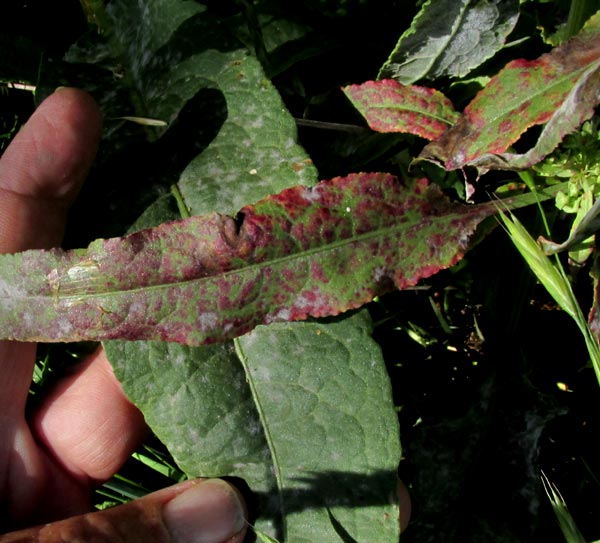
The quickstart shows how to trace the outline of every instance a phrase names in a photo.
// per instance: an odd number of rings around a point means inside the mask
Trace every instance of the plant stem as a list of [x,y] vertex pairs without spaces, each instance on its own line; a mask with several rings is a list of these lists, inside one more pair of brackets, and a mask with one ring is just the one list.
[[175,199],[177,204],[179,213],[183,219],[189,218],[191,215],[190,211],[177,185],[171,185],[171,193]]

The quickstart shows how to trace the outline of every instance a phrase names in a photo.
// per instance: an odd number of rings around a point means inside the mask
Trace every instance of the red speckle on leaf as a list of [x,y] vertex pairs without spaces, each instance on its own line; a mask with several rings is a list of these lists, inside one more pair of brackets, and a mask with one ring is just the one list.
[[310,266],[310,275],[315,279],[321,283],[325,284],[329,282],[329,279],[322,266],[322,265],[316,262],[312,262]]
[[[373,296],[393,289],[389,276],[397,287],[404,288],[455,263],[460,258],[475,224],[495,211],[491,206],[466,206],[449,202],[440,190],[423,179],[403,184],[390,174],[354,174],[319,184],[314,190],[299,186],[245,207],[237,219],[215,214],[170,223],[117,240],[97,240],[87,251],[72,253],[59,251],[13,255],[15,270],[9,276],[22,277],[23,264],[43,271],[45,298],[37,294],[34,298],[44,304],[39,311],[54,316],[36,324],[35,334],[50,339],[159,339],[195,345],[225,340],[250,330],[259,323],[334,315],[369,302]],[[13,339],[23,327],[26,306],[0,315],[17,321],[9,324]]]

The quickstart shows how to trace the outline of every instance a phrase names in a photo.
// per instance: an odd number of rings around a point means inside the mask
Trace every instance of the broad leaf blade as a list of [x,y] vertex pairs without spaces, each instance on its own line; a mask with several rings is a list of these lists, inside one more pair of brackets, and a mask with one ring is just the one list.
[[434,89],[416,86],[405,86],[393,80],[383,80],[376,82],[372,81],[357,85],[350,85],[343,89],[347,97],[366,119],[371,129],[380,132],[398,132],[414,134],[433,141],[438,138],[459,119],[459,114],[455,111],[451,102],[441,93]]
[[360,312],[337,322],[282,324],[259,328],[238,340],[239,350],[267,433],[277,485],[271,492],[270,501],[277,503],[285,517],[282,540],[297,543],[311,543],[315,541],[363,541],[386,543],[399,540],[398,506],[396,501],[397,467],[400,460],[399,436],[388,377],[379,347],[370,337],[371,327],[368,313]]
[[[119,379],[128,395],[143,412],[148,423],[159,438],[169,446],[169,450],[181,469],[190,476],[207,476],[238,475],[241,469],[254,472],[254,479],[268,480],[266,468],[269,452],[260,429],[247,425],[249,413],[253,413],[254,405],[242,372],[238,378],[229,381],[225,389],[221,388],[226,378],[231,379],[231,365],[239,365],[231,343],[224,349],[217,345],[194,348],[167,342],[110,342],[103,343]],[[218,399],[218,403],[205,402],[206,398]]]
[[[212,52],[204,53],[202,61],[212,71],[204,77],[212,78],[225,97],[227,105],[227,118],[215,140],[183,172],[178,184],[187,204],[193,214],[215,211],[232,214],[245,204],[294,185],[311,185],[317,182],[316,170],[307,154],[296,142],[297,137],[296,126],[292,117],[287,111],[279,95],[264,73],[258,61],[241,50],[227,54]],[[190,77],[198,71],[197,62],[192,62],[180,67],[180,77]]]
[[389,174],[356,174],[321,183],[314,188],[296,187],[241,209],[242,226],[231,217],[215,214],[169,223],[125,237],[95,241],[85,251],[32,251],[0,257],[0,297],[4,298],[0,316],[1,337],[28,340],[66,341],[89,339],[160,339],[193,345],[221,341],[243,334],[259,324],[333,315],[366,303],[376,295],[394,288],[405,288],[457,262],[467,249],[469,238],[480,221],[494,212],[493,205],[469,206],[450,203],[436,187],[421,179],[408,188]]
[[515,0],[485,1],[474,0],[430,0],[425,3],[409,29],[401,37],[390,57],[380,71],[379,78],[392,78],[406,85],[411,84],[423,79],[431,80],[445,76],[462,77],[489,58],[502,48],[508,35],[515,26],[519,13],[519,2]]
[[[243,478],[255,492],[265,496],[276,486],[268,447],[244,373],[231,343],[194,348],[165,342],[140,342],[108,341],[103,343],[108,357],[127,396],[144,414],[145,419],[155,434],[167,447],[181,469],[190,477],[209,477],[234,476]],[[281,524],[275,507],[260,522],[261,529],[272,532],[275,524]]]
[[[419,158],[433,161],[450,170],[474,166],[482,173],[490,169],[519,169],[528,167],[540,160],[554,149],[564,137],[593,115],[600,89],[600,13],[591,19],[580,34],[565,44],[533,61],[515,60],[508,64],[471,102],[458,122],[440,138],[426,146]],[[504,153],[530,126],[546,124],[535,146],[525,154]]]

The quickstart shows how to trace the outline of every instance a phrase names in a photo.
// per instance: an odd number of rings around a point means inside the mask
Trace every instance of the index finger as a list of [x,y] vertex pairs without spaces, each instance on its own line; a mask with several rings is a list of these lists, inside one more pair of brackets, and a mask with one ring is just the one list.
[[65,88],[57,91],[45,100],[33,114],[11,143],[0,160],[0,253],[58,245],[62,236],[67,209],[75,197],[88,172],[95,157],[101,133],[101,114],[94,100],[86,93],[76,89]]

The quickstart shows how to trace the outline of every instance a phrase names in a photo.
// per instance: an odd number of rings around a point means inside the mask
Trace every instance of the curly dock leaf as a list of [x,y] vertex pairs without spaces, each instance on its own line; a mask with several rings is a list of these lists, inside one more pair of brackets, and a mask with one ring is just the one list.
[[471,206],[450,203],[435,186],[422,179],[409,188],[389,174],[356,174],[319,183],[316,187],[297,186],[243,208],[236,218],[215,213],[173,222],[123,237],[92,242],[86,250],[29,251],[0,257],[0,335],[6,339],[56,341],[115,339],[158,339],[192,345],[221,341],[243,334],[259,324],[333,315],[366,303],[375,296],[394,288],[406,288],[460,260],[478,223],[496,210],[491,205]]
[[343,90],[346,95],[365,118],[371,129],[380,132],[397,132],[414,134],[429,140],[434,140],[438,138],[459,119],[459,114],[455,111],[451,101],[440,92],[434,89],[412,85],[405,86],[393,80],[368,81],[360,85],[354,85],[346,86]]
[[[437,140],[430,143],[425,147],[419,158],[439,163],[448,170],[459,169],[469,165],[477,168],[481,174],[491,169],[520,169],[529,167],[539,161],[552,151],[566,135],[574,130],[585,120],[591,117],[597,104],[600,90],[600,13],[593,17],[576,37],[535,60],[529,61],[521,59],[510,62],[500,73],[495,76],[467,107],[458,122]],[[545,126],[534,147],[524,154],[506,153],[507,149],[530,127],[541,124]]]

